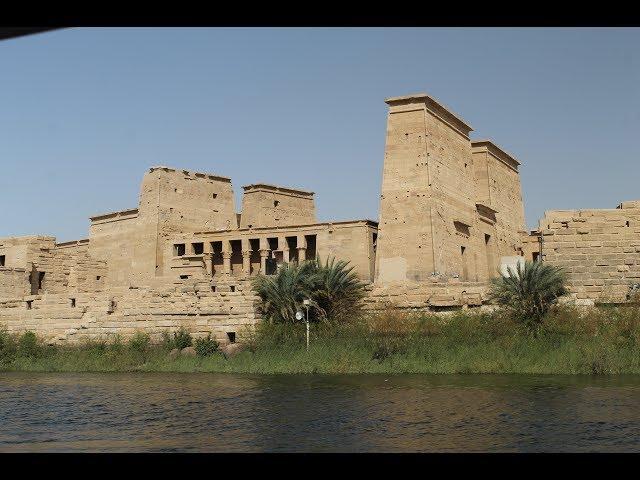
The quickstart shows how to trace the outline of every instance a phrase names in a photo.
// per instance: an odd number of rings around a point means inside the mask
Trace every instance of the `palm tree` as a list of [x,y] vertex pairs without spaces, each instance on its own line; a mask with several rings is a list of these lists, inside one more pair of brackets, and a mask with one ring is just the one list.
[[353,266],[349,267],[349,262],[341,260],[336,262],[334,258],[327,259],[323,265],[318,257],[316,264],[314,283],[313,299],[326,319],[337,320],[344,320],[351,315],[355,314],[361,307],[361,302],[364,296],[364,282],[359,280]]
[[529,327],[534,328],[541,323],[545,315],[558,298],[566,293],[565,283],[566,279],[565,272],[560,268],[537,261],[531,262],[518,263],[515,272],[511,267],[507,267],[507,275],[492,279],[490,296],[493,301],[509,311],[513,318],[523,323]]
[[310,297],[313,286],[312,282],[315,266],[313,262],[304,262],[300,264],[292,263],[281,265],[276,274],[271,276],[259,275],[254,278],[252,287],[262,300],[262,308],[265,318],[272,322],[294,322],[296,312],[302,304],[303,300]]
[[253,282],[253,290],[262,298],[262,308],[265,318],[272,322],[295,322],[295,312],[302,307],[304,299],[311,299],[310,320],[339,320],[356,313],[361,306],[361,301],[364,296],[364,283],[360,281],[348,262],[342,261],[328,260],[323,264],[319,258],[299,263],[282,264],[277,273],[272,276],[258,275]]

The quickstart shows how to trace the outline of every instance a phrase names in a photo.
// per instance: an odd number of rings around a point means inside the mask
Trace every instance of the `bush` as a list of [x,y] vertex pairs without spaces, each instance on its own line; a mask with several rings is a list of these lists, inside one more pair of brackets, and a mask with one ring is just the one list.
[[253,290],[262,298],[262,311],[267,321],[282,323],[296,323],[295,315],[298,310],[303,310],[303,300],[308,299],[312,301],[309,310],[309,319],[314,321],[323,320],[343,320],[353,317],[359,312],[364,294],[364,283],[359,280],[352,267],[347,266],[350,262],[327,260],[324,264],[318,259],[282,265],[274,276],[260,275],[253,280]]
[[34,358],[38,357],[41,352],[41,346],[35,333],[31,331],[28,331],[19,337],[17,352],[19,356],[29,358]]
[[173,337],[171,336],[169,332],[163,330],[162,335],[162,340],[161,344],[164,349],[169,351],[173,349],[174,347]]
[[149,335],[143,332],[136,332],[133,337],[129,341],[128,345],[131,350],[137,352],[141,353],[145,353],[148,351],[150,343],[150,339]]
[[201,338],[197,338],[195,341],[195,350],[197,355],[203,357],[209,356],[213,354],[217,351],[219,346],[217,341],[211,338],[211,334],[208,334],[207,337]]
[[167,331],[162,333],[163,340],[162,343],[163,347],[167,350],[177,349],[181,350],[190,346],[192,346],[192,337],[190,333],[182,326],[178,331],[174,332],[172,337]]
[[192,337],[190,333],[182,326],[177,332],[174,332],[174,343],[175,347],[181,350],[188,347],[192,346]]
[[114,334],[111,341],[107,348],[113,352],[120,353],[124,350],[124,346],[121,335],[119,334]]
[[532,262],[526,261],[523,266],[519,263],[515,271],[509,267],[507,275],[492,279],[490,295],[491,299],[508,311],[509,315],[515,320],[525,325],[531,330],[536,330],[551,307],[557,303],[557,299],[566,293],[565,284],[566,275],[562,269],[539,261]]
[[17,346],[14,337],[8,333],[5,329],[0,329],[0,362],[9,362],[14,358],[17,351]]

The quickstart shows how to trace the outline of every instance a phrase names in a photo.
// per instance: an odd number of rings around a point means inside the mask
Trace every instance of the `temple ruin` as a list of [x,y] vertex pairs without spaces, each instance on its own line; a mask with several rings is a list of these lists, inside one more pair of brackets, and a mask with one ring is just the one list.
[[579,304],[622,303],[640,281],[640,201],[625,201],[615,209],[547,211],[537,230],[526,231],[518,160],[490,140],[470,140],[471,126],[431,96],[420,94],[386,99],[389,107],[378,222],[367,219],[318,223],[313,192],[262,183],[244,186],[240,213],[236,209],[231,179],[222,176],[161,166],[150,168],[143,176],[137,208],[91,216],[88,239],[59,243],[51,236],[0,237],[0,324],[13,331],[31,330],[57,342],[119,334],[125,337],[141,329],[153,335],[183,326],[197,335],[213,332],[221,341],[233,341],[260,320],[249,282],[255,274],[273,274],[282,263],[333,257],[350,261],[360,279],[368,283],[366,309],[395,307],[436,311],[480,307],[486,302],[488,281],[524,259],[544,261],[567,269],[571,299]]

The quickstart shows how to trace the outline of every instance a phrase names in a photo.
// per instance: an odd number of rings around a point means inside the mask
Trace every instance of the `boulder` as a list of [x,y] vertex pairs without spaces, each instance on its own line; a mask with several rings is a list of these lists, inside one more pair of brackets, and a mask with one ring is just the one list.
[[187,356],[192,356],[190,357],[196,356],[196,351],[194,347],[192,346],[184,348],[180,351],[180,355]]
[[242,348],[241,344],[237,343],[229,343],[224,345],[223,344],[220,348],[220,349],[225,356],[228,357],[232,356],[238,353],[242,350]]

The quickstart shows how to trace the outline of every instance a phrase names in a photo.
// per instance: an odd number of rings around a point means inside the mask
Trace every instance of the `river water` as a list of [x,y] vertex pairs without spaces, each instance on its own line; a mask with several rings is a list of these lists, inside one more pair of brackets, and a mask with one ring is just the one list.
[[640,451],[640,376],[599,377],[458,375],[452,376],[401,375],[285,376],[210,374],[136,373],[126,374],[0,373],[0,452],[438,452],[593,452]]

